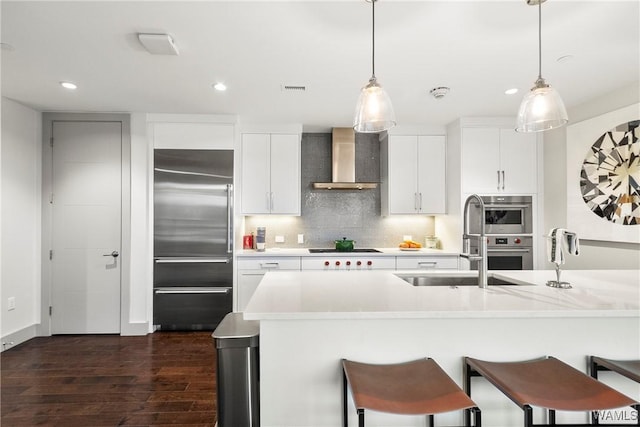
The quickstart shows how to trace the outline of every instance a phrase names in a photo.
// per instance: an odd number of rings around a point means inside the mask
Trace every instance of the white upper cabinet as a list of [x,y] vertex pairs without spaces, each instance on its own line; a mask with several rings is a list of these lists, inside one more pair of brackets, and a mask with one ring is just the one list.
[[301,215],[300,188],[301,173],[300,168],[300,136],[296,134],[256,134],[242,134],[242,179],[241,212],[248,215],[265,214],[274,214]]
[[235,140],[234,136],[237,118],[234,116],[173,114],[149,114],[147,118],[148,126],[148,132],[153,142],[153,148],[158,149],[235,149]]
[[389,135],[387,139],[381,142],[381,163],[382,179],[381,189],[382,199],[382,215],[401,214],[440,214],[446,212],[446,182],[445,178],[446,149],[444,136]]
[[462,193],[496,194],[514,193],[537,193],[537,141],[536,134],[528,133],[518,133],[511,129],[490,127],[486,128],[462,128]]

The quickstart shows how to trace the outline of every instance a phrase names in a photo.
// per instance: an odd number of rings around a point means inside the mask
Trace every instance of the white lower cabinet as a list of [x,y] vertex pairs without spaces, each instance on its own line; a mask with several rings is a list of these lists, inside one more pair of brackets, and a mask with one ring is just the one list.
[[428,270],[443,269],[452,269],[457,270],[459,267],[459,256],[440,256],[436,257],[420,256],[409,256],[397,257],[396,266],[397,270],[411,270],[424,269]]
[[252,257],[250,258],[239,258],[237,262],[238,266],[237,275],[237,311],[244,311],[245,308],[266,272],[288,270],[299,271],[301,266],[300,257],[264,257],[256,258]]

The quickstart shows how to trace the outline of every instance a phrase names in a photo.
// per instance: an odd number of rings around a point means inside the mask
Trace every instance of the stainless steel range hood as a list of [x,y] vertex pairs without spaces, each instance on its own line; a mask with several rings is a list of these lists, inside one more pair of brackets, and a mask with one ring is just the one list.
[[373,189],[377,187],[377,183],[369,182],[355,182],[355,131],[351,128],[333,128],[332,133],[332,182],[328,183],[313,183],[313,189],[342,190],[350,190],[355,189],[359,190],[366,189]]

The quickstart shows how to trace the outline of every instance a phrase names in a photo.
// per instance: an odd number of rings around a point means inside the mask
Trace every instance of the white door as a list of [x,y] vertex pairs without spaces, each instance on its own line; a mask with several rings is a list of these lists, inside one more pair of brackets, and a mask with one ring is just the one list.
[[271,183],[271,214],[277,214],[300,215],[301,204],[300,199],[300,146],[299,137],[294,134],[272,134],[271,139],[270,153],[271,165],[270,177]]
[[421,213],[431,214],[446,213],[446,141],[444,136],[419,136],[417,153],[418,161],[418,182],[420,209]]
[[481,194],[501,192],[503,190],[499,187],[500,173],[500,133],[498,128],[464,128],[462,132],[462,183],[463,193],[476,193]]
[[418,160],[416,159],[417,153],[417,136],[400,136],[394,135],[389,137],[388,160],[389,214],[413,214],[418,213],[418,201],[417,176]]
[[121,250],[121,161],[122,127],[121,122],[93,122],[53,121],[53,155],[52,252],[51,334],[120,333],[120,258],[114,255]]
[[270,196],[271,191],[270,176],[270,136],[267,134],[244,134],[242,137],[242,184],[241,205],[242,213],[247,214],[266,214],[270,213]]
[[501,167],[504,172],[504,182],[505,192],[516,193],[537,193],[537,137],[536,133],[519,133],[512,129],[501,129],[500,132]]

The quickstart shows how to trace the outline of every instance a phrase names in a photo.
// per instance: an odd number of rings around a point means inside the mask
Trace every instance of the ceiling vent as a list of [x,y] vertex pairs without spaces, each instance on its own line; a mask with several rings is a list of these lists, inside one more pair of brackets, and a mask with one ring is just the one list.
[[285,92],[302,92],[306,91],[306,86],[300,85],[281,85],[281,90]]
[[155,55],[178,55],[179,53],[178,49],[171,35],[167,34],[160,34],[138,33],[138,39],[148,52]]

